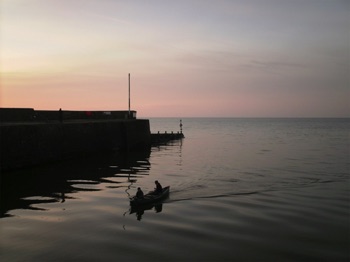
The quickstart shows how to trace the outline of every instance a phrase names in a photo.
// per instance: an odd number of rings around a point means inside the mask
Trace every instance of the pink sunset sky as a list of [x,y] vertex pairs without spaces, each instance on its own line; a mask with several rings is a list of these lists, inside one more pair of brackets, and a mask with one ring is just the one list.
[[344,117],[350,117],[349,51],[350,21],[350,1],[344,0],[182,0],[175,1],[149,0],[113,1],[109,0],[2,0],[0,4],[1,74],[0,107],[27,107],[36,109],[65,110],[126,110],[128,106],[128,73],[131,73],[131,107],[138,112],[138,117]]

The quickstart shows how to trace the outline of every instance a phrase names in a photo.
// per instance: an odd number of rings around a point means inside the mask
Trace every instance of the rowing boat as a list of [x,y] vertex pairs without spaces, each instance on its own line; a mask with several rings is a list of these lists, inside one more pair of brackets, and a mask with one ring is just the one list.
[[169,186],[165,187],[164,186],[162,193],[158,194],[153,194],[155,193],[151,192],[145,195],[144,198],[138,198],[135,196],[131,198],[130,199],[130,205],[133,206],[150,204],[155,203],[168,197],[169,196],[170,188]]

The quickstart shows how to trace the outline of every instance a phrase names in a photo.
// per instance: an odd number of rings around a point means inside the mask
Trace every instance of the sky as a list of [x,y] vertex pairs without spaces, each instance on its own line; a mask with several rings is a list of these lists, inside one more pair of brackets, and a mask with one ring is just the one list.
[[0,0],[0,107],[25,107],[46,110],[128,110],[128,74],[131,73],[131,110],[137,110],[137,117],[350,117],[350,0],[344,0],[132,0],[128,1],[108,0]]

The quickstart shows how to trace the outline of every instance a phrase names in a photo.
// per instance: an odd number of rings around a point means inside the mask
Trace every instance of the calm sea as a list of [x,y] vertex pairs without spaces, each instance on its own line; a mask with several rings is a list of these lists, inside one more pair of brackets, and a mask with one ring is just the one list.
[[[0,261],[246,261],[349,261],[350,231],[349,181],[350,155],[350,119],[284,119],[186,118],[182,120],[185,139],[153,148],[147,152],[125,155],[101,155],[38,168],[29,169],[3,174],[1,178]],[[154,180],[159,180],[163,186],[171,185],[170,198],[159,205],[139,210],[130,210],[128,198],[140,187],[146,192],[154,188]],[[150,119],[152,132],[179,131],[179,119],[174,118],[160,119]]]

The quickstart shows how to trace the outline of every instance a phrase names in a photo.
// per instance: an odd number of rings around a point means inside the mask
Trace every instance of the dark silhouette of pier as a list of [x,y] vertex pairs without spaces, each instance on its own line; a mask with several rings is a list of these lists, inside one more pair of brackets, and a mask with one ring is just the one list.
[[180,119],[180,132],[170,132],[151,134],[149,120],[147,119],[136,119],[136,111],[69,111],[60,109],[58,110],[36,110],[29,108],[0,108],[0,170],[7,170],[39,165],[49,162],[54,162],[71,158],[110,151],[124,153],[147,150],[152,146],[156,146],[160,144],[165,144],[171,141],[184,138],[182,131],[182,123]]
[[173,132],[169,132],[165,131],[164,133],[160,133],[159,131],[156,133],[151,134],[150,139],[151,137],[151,144],[154,146],[165,144],[169,143],[170,141],[183,139],[184,137],[184,135],[182,129],[183,127],[182,120],[180,120],[180,124],[179,125],[180,129],[181,130],[175,133],[172,131]]
[[159,133],[155,133],[151,134],[151,143],[154,147],[155,146],[163,144],[166,144],[174,140],[179,140],[184,138],[184,134],[181,132],[173,133],[175,132],[169,132],[171,133],[166,132],[162,133],[158,132]]
[[136,111],[79,111],[55,110],[36,110],[28,108],[0,108],[0,169],[4,170],[20,168],[37,165],[93,154],[109,151],[125,152],[145,150],[151,146],[149,119],[136,119]]

